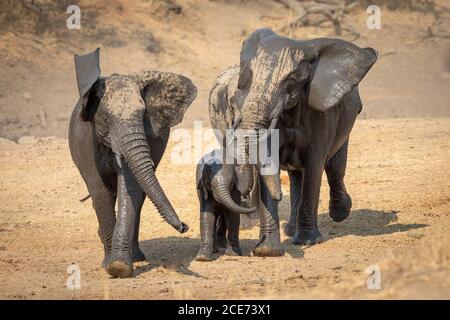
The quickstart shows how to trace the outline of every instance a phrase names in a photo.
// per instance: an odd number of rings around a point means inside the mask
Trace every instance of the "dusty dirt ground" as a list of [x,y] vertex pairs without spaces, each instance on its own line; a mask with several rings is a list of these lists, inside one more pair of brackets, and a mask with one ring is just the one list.
[[[199,247],[198,205],[195,186],[194,165],[173,166],[170,160],[175,143],[171,142],[157,174],[180,217],[192,228],[182,237],[162,220],[148,200],[143,209],[140,243],[147,258],[146,262],[136,264],[135,277],[128,279],[111,279],[99,266],[102,259],[102,247],[96,231],[97,221],[90,201],[79,202],[86,194],[86,188],[70,158],[66,139],[42,139],[23,144],[2,144],[0,148],[0,213],[0,277],[2,284],[0,298],[15,299],[60,298],[130,299],[134,298],[153,299],[186,298],[210,299],[241,298],[450,298],[450,245],[448,231],[450,227],[450,117],[441,119],[359,120],[352,134],[346,182],[354,204],[349,218],[341,223],[334,223],[328,215],[328,188],[324,179],[321,193],[319,225],[326,242],[310,247],[294,246],[290,238],[282,237],[286,256],[275,258],[250,257],[250,251],[256,243],[259,230],[257,226],[241,232],[243,257],[218,256],[214,262],[198,262],[193,260]],[[79,265],[81,272],[81,290],[69,290],[65,286],[68,275],[65,270],[72,263]],[[379,265],[381,273],[381,290],[367,290],[365,269],[372,265]],[[287,184],[283,184],[285,196],[280,205],[280,213],[283,224],[287,218],[289,198]]]
[[[427,28],[433,24],[434,14],[382,8],[382,30],[367,30],[365,8],[356,8],[344,21],[344,25],[350,25],[361,35],[356,39],[345,33],[342,38],[379,50],[378,61],[361,84],[360,91],[364,106],[352,134],[346,182],[354,204],[350,217],[342,223],[334,223],[328,216],[328,185],[323,182],[319,223],[325,243],[311,247],[299,247],[283,236],[286,256],[278,258],[257,258],[249,255],[257,241],[258,227],[241,231],[243,257],[220,256],[212,263],[193,262],[199,245],[198,203],[194,182],[194,165],[175,166],[169,159],[176,142],[171,142],[157,174],[177,212],[192,227],[186,235],[181,236],[163,222],[149,202],[143,209],[141,245],[148,261],[136,265],[135,277],[131,279],[111,279],[99,266],[102,259],[102,248],[97,232],[97,222],[90,201],[78,202],[88,193],[70,158],[66,140],[69,116],[78,97],[73,66],[73,56],[101,47],[101,68],[104,75],[154,69],[181,73],[191,78],[200,91],[197,98],[187,112],[181,127],[192,128],[194,120],[202,120],[208,127],[207,98],[213,81],[223,69],[238,62],[241,43],[257,27],[269,27],[278,30],[293,13],[275,1],[215,0],[175,0],[170,2],[182,5],[181,14],[167,8],[162,0],[65,1],[37,0],[32,3],[43,4],[45,17],[18,5],[26,0],[0,2],[0,298],[12,299],[65,298],[71,299],[270,298],[450,298],[450,103],[450,47],[447,39],[427,37]],[[330,24],[319,28],[309,27],[289,29],[282,34],[301,39],[335,35]],[[79,3],[82,11],[82,30],[68,30],[65,25],[65,10],[69,3]],[[81,268],[81,290],[66,289],[67,268],[73,262]],[[381,271],[381,290],[367,290],[365,269],[377,264]],[[285,183],[285,196],[280,209],[282,223],[286,221],[289,209],[288,187]]]

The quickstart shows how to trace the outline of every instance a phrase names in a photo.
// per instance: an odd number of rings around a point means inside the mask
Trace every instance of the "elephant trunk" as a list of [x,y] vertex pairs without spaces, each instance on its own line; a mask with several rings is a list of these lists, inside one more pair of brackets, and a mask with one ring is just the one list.
[[251,207],[253,208],[246,208],[239,205],[234,201],[230,193],[229,187],[228,184],[223,180],[225,179],[220,179],[217,183],[216,187],[216,191],[214,194],[216,200],[225,206],[232,211],[237,213],[244,214],[250,214],[255,212],[257,208]]
[[143,126],[143,120],[119,129],[118,140],[119,152],[123,157],[142,189],[152,202],[163,219],[178,231],[182,233],[186,232],[189,228],[185,223],[181,222],[172,206],[161,187],[155,174],[153,161],[151,157],[150,148],[147,141]]
[[[243,156],[242,174],[244,179],[243,186],[251,189],[254,182],[253,179],[253,169],[255,165],[258,167],[260,174],[261,172],[261,162],[258,155],[256,155],[256,163],[252,165],[249,161],[249,152],[252,151],[257,153],[259,148],[258,144],[262,142],[260,138],[256,139],[249,139],[249,142],[245,142],[245,139],[241,139],[237,145],[238,150]],[[272,144],[271,130],[275,129],[278,118],[278,114],[270,119],[270,115],[263,113],[262,110],[268,110],[264,106],[260,108],[255,108],[256,104],[250,104],[248,109],[250,109],[253,116],[248,115],[247,117],[243,116],[241,127],[246,129],[251,128],[255,130],[263,129],[267,129],[269,130],[267,138]],[[273,174],[261,174],[261,176],[262,180],[266,185],[271,196],[274,200],[279,201],[282,199],[282,193],[279,169],[278,172]],[[269,146],[266,146],[266,151]]]
[[246,144],[245,140],[238,141],[236,146],[238,154],[241,159],[238,162],[238,166],[242,174],[239,174],[239,190],[243,196],[247,196],[253,188],[254,182],[254,175],[253,166],[249,160],[249,147],[247,143]]

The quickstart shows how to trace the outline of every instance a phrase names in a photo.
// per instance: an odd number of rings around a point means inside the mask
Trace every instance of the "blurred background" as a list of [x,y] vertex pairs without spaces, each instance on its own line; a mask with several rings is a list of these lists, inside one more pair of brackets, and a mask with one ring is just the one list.
[[[360,118],[435,117],[450,116],[450,48],[448,44],[450,37],[450,14],[448,1],[430,0],[370,0],[366,1],[334,0],[301,1],[297,0],[109,0],[67,0],[60,1],[34,0],[0,0],[0,137],[16,140],[25,135],[66,137],[69,118],[78,97],[74,72],[73,55],[86,53],[100,47],[102,74],[127,73],[139,70],[154,69],[179,73],[191,78],[200,91],[198,97],[188,111],[181,126],[192,127],[194,120],[203,120],[209,125],[207,108],[209,91],[214,80],[223,69],[239,62],[239,53],[242,42],[256,28],[269,27],[281,34],[298,39],[308,39],[318,37],[339,37],[363,46],[371,46],[379,51],[378,62],[362,83],[361,91],[364,107]],[[66,25],[68,5],[77,4],[81,10],[81,28],[70,30]],[[367,20],[371,15],[366,8],[374,3],[381,8],[381,29],[368,29]]]

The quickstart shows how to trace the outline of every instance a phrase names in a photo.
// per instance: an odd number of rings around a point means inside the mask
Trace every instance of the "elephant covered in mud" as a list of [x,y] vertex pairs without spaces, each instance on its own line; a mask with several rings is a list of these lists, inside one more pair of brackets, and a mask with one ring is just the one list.
[[[278,152],[280,168],[288,171],[291,191],[291,217],[285,228],[286,235],[294,236],[294,244],[313,244],[323,241],[317,223],[318,206],[322,173],[325,169],[330,187],[330,216],[336,221],[343,221],[351,210],[351,199],[346,190],[344,183],[349,135],[362,106],[358,90],[358,84],[377,60],[377,52],[371,48],[361,48],[344,40],[327,38],[299,41],[278,35],[269,29],[258,29],[244,41],[240,55],[240,65],[228,68],[217,78],[211,91],[209,109],[211,125],[221,133],[218,137],[226,137],[226,129],[261,131],[265,129],[278,129]],[[259,184],[258,209],[260,220],[260,240],[254,251],[255,256],[278,256],[284,253],[280,241],[278,210],[278,202],[282,196],[279,170],[271,174],[261,174],[262,160],[250,162],[252,146],[250,140],[241,139],[235,143],[235,149],[244,155],[244,161],[237,165],[242,195],[249,194],[255,183]]]
[[223,163],[218,149],[204,155],[197,166],[196,175],[196,179],[197,191],[200,204],[200,224],[201,244],[200,249],[196,257],[196,261],[212,261],[211,255],[214,251],[223,246],[226,248],[226,254],[233,255],[242,255],[239,243],[239,238],[240,214],[251,214],[256,211],[256,207],[250,208],[241,206],[241,197],[238,187],[237,176],[233,165]]
[[[173,73],[154,71],[144,71],[127,75],[113,74],[108,77],[100,77],[99,56],[99,48],[92,53],[82,56],[75,56],[75,65],[80,98],[71,116],[69,132],[69,143],[71,155],[87,186],[99,223],[99,234],[104,246],[105,257],[102,264],[109,274],[116,277],[131,277],[133,272],[132,262],[144,260],[145,256],[139,248],[138,240],[140,213],[146,194],[165,221],[182,234],[189,229],[178,217],[156,178],[155,171],[162,157],[169,137],[170,127],[180,123],[186,110],[196,97],[197,89],[188,78]],[[116,217],[115,208],[116,199],[118,204],[118,211]]]

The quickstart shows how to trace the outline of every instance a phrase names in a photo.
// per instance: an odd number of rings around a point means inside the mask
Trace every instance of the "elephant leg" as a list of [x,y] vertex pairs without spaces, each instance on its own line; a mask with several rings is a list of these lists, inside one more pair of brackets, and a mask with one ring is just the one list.
[[[241,256],[242,253],[239,242],[239,231],[241,215],[228,209],[227,208],[224,212],[226,222],[227,232],[227,247],[225,253],[227,255],[237,255]],[[233,190],[232,197],[235,202],[240,205],[240,194],[238,190]]]
[[[214,252],[219,252],[221,249],[225,249],[227,245],[227,240],[226,236],[227,228],[226,219],[223,213],[223,210],[219,209],[219,213],[218,211],[215,216],[214,233]],[[217,203],[217,207],[221,208],[222,206],[218,204]]]
[[[74,162],[79,170],[82,177],[86,184],[97,218],[99,224],[98,233],[104,247],[104,258],[101,266],[105,269],[111,253],[112,240],[114,229],[116,223],[115,208],[115,204],[116,200],[115,193],[116,186],[107,185],[101,175],[98,168],[95,156],[97,151],[101,157],[106,156],[101,152],[107,152],[104,150],[99,150],[94,147],[94,143],[90,127],[86,129],[77,131],[79,138],[70,140],[70,146]],[[113,181],[117,180],[115,170],[106,174],[109,180]]]
[[[143,203],[145,199],[145,195],[142,191],[141,195],[141,199],[137,199],[136,202],[137,204],[141,203],[139,209],[138,207],[136,213],[135,224],[132,243],[132,261],[134,262],[145,261],[146,258],[144,253],[142,251],[139,246],[139,237],[140,223],[141,211]],[[138,195],[135,196],[138,197]],[[135,210],[134,207],[133,210]]]
[[133,239],[135,236],[135,229],[137,217],[144,201],[143,192],[130,170],[123,161],[118,174],[118,206],[117,219],[112,241],[111,257],[107,267],[107,272],[113,276],[122,278],[131,277],[133,273],[132,260]]
[[346,219],[350,212],[352,205],[352,201],[350,196],[347,192],[344,182],[344,179],[347,162],[348,139],[344,144],[328,162],[325,168],[330,189],[330,193],[329,214],[335,222],[340,222]]
[[290,205],[291,209],[290,216],[288,223],[284,227],[284,231],[287,236],[291,237],[295,234],[296,230],[297,218],[297,212],[299,211],[301,198],[302,175],[302,171],[293,171],[289,170],[288,173],[290,181]]
[[239,234],[240,218],[240,214],[228,210],[225,215],[227,217],[225,218],[227,226],[227,245],[225,253],[227,255],[235,256],[237,255],[241,257],[242,253],[239,242]]
[[260,202],[258,210],[260,218],[260,238],[259,242],[253,251],[254,256],[283,256],[284,251],[281,245],[278,211],[278,202],[273,199],[269,191],[261,177],[260,179]]
[[116,222],[115,209],[115,197],[103,182],[100,177],[94,174],[85,177],[82,173],[87,185],[89,193],[91,196],[93,205],[97,218],[99,224],[98,233],[104,247],[104,258],[101,265],[105,269],[111,254],[112,242],[113,235]]
[[199,251],[195,259],[197,261],[212,261],[212,255],[214,247],[214,237],[216,221],[216,215],[214,211],[214,207],[209,201],[201,200],[200,219],[200,225],[201,243]]
[[303,175],[302,192],[299,211],[297,214],[297,229],[294,238],[294,244],[309,245],[323,242],[322,237],[317,225],[318,215],[318,206],[320,193],[321,179],[324,169],[325,157],[322,155],[316,155],[311,152],[308,160],[305,165]]

